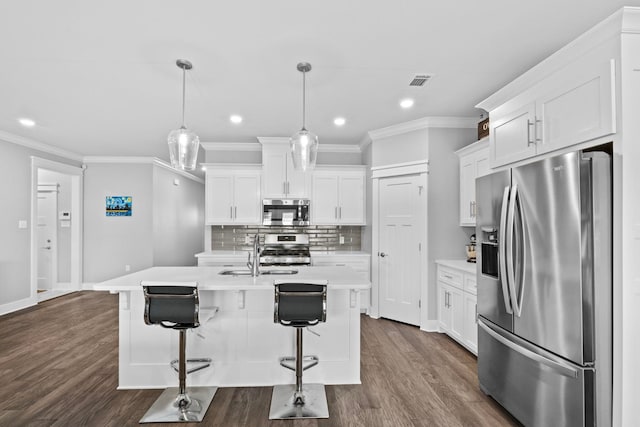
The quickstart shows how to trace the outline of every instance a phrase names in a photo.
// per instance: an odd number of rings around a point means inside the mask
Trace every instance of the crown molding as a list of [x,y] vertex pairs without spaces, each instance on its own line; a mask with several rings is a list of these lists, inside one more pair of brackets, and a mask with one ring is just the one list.
[[347,153],[361,153],[361,149],[358,145],[348,144],[324,144],[320,143],[318,149],[319,152]]
[[622,18],[622,33],[629,34],[640,34],[640,7],[624,7],[622,10],[623,17]]
[[207,151],[261,151],[262,148],[260,143],[250,142],[201,142],[201,146]]
[[360,149],[361,152],[363,152],[366,148],[368,145],[372,143],[372,141],[371,137],[369,133],[366,133],[360,141],[358,145]]
[[373,141],[384,138],[423,129],[436,128],[477,128],[478,119],[474,117],[427,117],[402,123],[379,129],[368,131],[369,138]]
[[157,166],[168,170],[176,174],[192,180],[199,183],[203,184],[206,182],[202,179],[185,171],[173,168],[170,164],[158,158],[153,157],[131,156],[85,156],[83,159],[83,163],[88,164],[148,164]]
[[58,148],[44,143],[3,131],[0,131],[0,139],[5,141],[11,143],[54,155],[71,160],[82,162],[83,156],[77,153]]
[[260,144],[280,144],[289,143],[290,139],[290,137],[259,137],[261,136],[257,137],[257,138]]

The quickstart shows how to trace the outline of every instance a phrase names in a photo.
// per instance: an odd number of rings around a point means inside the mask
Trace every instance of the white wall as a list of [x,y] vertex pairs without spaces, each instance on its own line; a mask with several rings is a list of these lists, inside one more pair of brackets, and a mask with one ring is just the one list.
[[31,155],[79,167],[79,162],[67,159],[0,139],[0,157],[3,162],[0,172],[0,180],[6,184],[0,187],[0,199],[5,203],[0,213],[0,313],[2,313],[24,307],[33,303],[29,301],[31,291],[30,282],[30,228],[18,229],[18,220],[25,220],[30,227],[31,191]]
[[[204,185],[167,168],[149,162],[145,163],[89,163],[85,172],[84,243],[84,283],[92,283],[102,281],[125,274],[125,266],[129,265],[132,272],[159,265],[196,265],[195,254],[203,251],[204,217]],[[105,213],[105,200],[107,196],[132,196],[132,217],[107,217]],[[176,178],[180,185],[173,185]]]
[[[84,183],[84,282],[98,282],[125,274],[125,265],[130,265],[132,272],[153,266],[153,195],[152,164],[107,164],[93,163],[87,165]],[[132,217],[107,217],[105,211],[105,201],[107,196],[132,196]]]
[[468,243],[470,235],[474,233],[474,228],[464,228],[459,226],[459,161],[455,151],[471,143],[476,141],[476,130],[470,129],[433,128],[428,130],[429,152],[428,205],[428,258],[429,278],[428,311],[430,320],[437,320],[437,280],[435,264],[436,259],[466,259],[465,245]]
[[[203,236],[204,230],[204,205],[205,193],[203,184],[182,176],[178,176],[173,172],[165,168],[153,165],[153,266],[186,265],[197,265],[197,260],[194,255],[204,250]],[[178,185],[174,184],[174,179],[178,179]]]
[[362,230],[361,250],[372,254],[372,232],[373,210],[372,177],[371,164],[372,166],[372,144],[370,143],[363,149],[362,156],[362,163],[367,166],[366,170],[365,181],[366,212],[365,213],[366,224]]
[[429,155],[428,150],[428,132],[426,128],[413,131],[378,139],[373,142],[373,148],[371,160],[371,166],[375,167],[405,163],[423,160],[427,160]]

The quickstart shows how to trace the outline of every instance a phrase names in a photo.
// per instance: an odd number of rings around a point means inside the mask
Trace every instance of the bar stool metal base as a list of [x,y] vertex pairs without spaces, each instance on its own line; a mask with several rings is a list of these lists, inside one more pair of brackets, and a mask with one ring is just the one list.
[[139,423],[186,422],[201,422],[204,417],[217,390],[217,387],[187,387],[187,394],[191,401],[190,406],[184,411],[179,409],[176,402],[179,392],[179,388],[173,387],[166,389],[148,410]]
[[295,400],[296,384],[289,385],[278,385],[273,387],[269,419],[286,419],[309,418],[329,418],[328,406],[326,396],[324,384],[302,384],[302,393],[304,397],[304,403],[296,405]]

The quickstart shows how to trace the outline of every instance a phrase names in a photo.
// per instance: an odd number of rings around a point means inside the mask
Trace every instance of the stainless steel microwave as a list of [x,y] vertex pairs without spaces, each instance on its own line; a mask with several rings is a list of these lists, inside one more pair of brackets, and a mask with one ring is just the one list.
[[309,208],[310,204],[308,199],[263,199],[263,225],[286,226],[307,226],[310,224],[309,219],[310,215]]

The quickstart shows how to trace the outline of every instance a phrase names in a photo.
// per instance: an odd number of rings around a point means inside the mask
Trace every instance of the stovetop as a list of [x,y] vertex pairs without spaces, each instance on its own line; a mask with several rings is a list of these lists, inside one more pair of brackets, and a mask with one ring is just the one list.
[[260,255],[259,260],[261,265],[309,265],[311,262],[308,236],[304,234],[267,234],[265,237],[265,246]]

